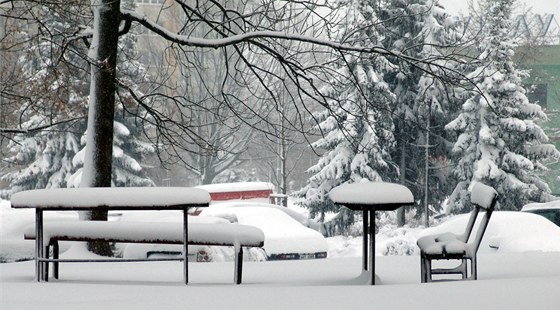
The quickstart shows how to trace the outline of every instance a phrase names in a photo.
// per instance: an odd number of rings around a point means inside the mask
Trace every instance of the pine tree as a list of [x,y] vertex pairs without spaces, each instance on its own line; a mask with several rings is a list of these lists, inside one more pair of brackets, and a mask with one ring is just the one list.
[[548,200],[550,191],[547,184],[540,178],[539,173],[546,169],[542,161],[560,154],[552,144],[546,144],[548,137],[535,121],[546,119],[546,116],[539,106],[528,101],[522,82],[529,76],[527,71],[517,69],[512,60],[517,44],[509,35],[511,28],[512,8],[515,0],[491,0],[481,4],[487,14],[487,20],[484,27],[482,39],[478,45],[479,53],[477,67],[469,76],[476,87],[462,106],[462,110],[458,117],[445,127],[460,134],[453,148],[455,163],[453,172],[459,181],[449,201],[449,210],[453,213],[467,212],[470,207],[468,188],[472,182],[479,181],[494,187],[500,195],[499,208],[503,210],[517,210],[530,201],[538,202]]
[[[71,122],[51,127],[47,130],[23,134],[17,134],[9,145],[12,156],[4,160],[14,167],[1,177],[10,184],[11,194],[22,190],[57,187],[78,186],[81,175],[79,168],[83,159],[80,149],[80,137],[84,134],[86,127],[85,118],[78,118],[84,115],[87,105],[89,75],[87,62],[79,55],[87,55],[86,47],[78,43],[70,43],[62,50],[64,36],[70,34],[63,32],[76,28],[69,23],[79,23],[75,16],[88,16],[79,12],[79,8],[70,6],[64,11],[53,10],[48,6],[44,6],[41,13],[45,27],[54,30],[48,38],[36,37],[29,33],[29,46],[25,53],[20,56],[19,63],[29,101],[23,104],[19,112],[24,121],[20,127],[27,129],[39,127],[67,119],[77,119]],[[138,92],[141,83],[145,80],[146,70],[136,59],[136,34],[132,31],[121,39],[120,44],[121,58],[119,70],[120,83],[127,87],[119,92],[121,104],[115,116],[116,123],[113,180],[114,186],[151,186],[155,184],[145,174],[139,162],[155,152],[153,146],[140,140],[144,127],[138,123],[137,116],[144,117],[142,109],[137,108],[130,95],[129,89]],[[134,1],[128,0],[123,4],[129,9],[134,9]]]
[[[155,150],[152,145],[139,139],[138,127],[128,127],[115,119],[114,126],[112,173],[112,186],[117,187],[135,187],[155,186],[155,183],[147,176],[144,168],[141,164],[146,157],[154,153]],[[81,139],[83,147],[73,158],[72,162],[77,171],[71,176],[68,182],[68,187],[79,187],[81,181],[86,139],[87,132]],[[121,121],[128,122],[134,121],[134,116],[129,116]]]
[[[4,160],[17,169],[3,175],[2,179],[10,184],[10,192],[14,193],[25,190],[45,188],[55,188],[66,187],[67,181],[70,176],[74,171],[72,164],[72,158],[79,149],[79,143],[74,133],[70,131],[66,132],[56,132],[62,128],[54,128],[49,131],[37,134],[17,134],[9,144],[10,152],[14,155]],[[23,124],[22,128],[32,128],[44,125],[46,122],[43,116],[36,115]]]
[[[70,19],[65,14],[81,16],[79,7],[69,6],[66,11],[53,11],[46,6],[41,8],[40,14],[44,16],[43,25],[52,30],[51,35],[47,40],[28,31],[25,35],[28,46],[20,56],[18,62],[22,78],[20,87],[24,89],[28,99],[22,103],[18,111],[22,129],[31,129],[67,120],[79,118],[83,113],[87,99],[86,94],[87,72],[81,69],[87,66],[85,61],[77,55],[85,51],[80,46],[72,43],[67,44],[64,56],[60,47],[68,30],[73,28],[72,23],[80,23],[76,18]],[[5,159],[12,168],[1,178],[10,184],[11,193],[32,189],[58,187],[66,187],[68,178],[75,171],[70,161],[79,149],[79,137],[85,128],[84,122],[77,120],[50,127],[44,131],[16,134],[9,145],[11,156]]]
[[[299,191],[298,195],[306,198],[301,204],[310,210],[310,215],[324,221],[325,213],[330,212],[339,213],[328,233],[333,234],[342,232],[355,221],[353,212],[335,205],[328,197],[329,190],[341,184],[368,181],[380,181],[391,172],[390,151],[394,143],[392,122],[389,105],[393,97],[387,84],[383,82],[383,73],[388,65],[384,58],[376,56],[353,55],[335,61],[333,70],[338,72],[324,91],[330,99],[328,101],[329,107],[317,115],[318,128],[323,134],[322,138],[313,143],[313,147],[327,152],[307,171],[313,174],[309,179],[306,186]],[[376,20],[371,6],[375,1],[350,1],[341,3],[345,8],[341,15],[345,18],[333,35],[339,40],[361,44],[365,46],[375,44],[377,36],[372,27]]]
[[[446,144],[448,133],[444,132],[444,127],[451,119],[455,101],[452,89],[436,76],[452,79],[449,73],[453,71],[454,62],[444,59],[445,47],[458,44],[454,20],[436,0],[414,0],[410,1],[386,0],[379,3],[378,14],[383,21],[379,31],[385,34],[382,43],[387,49],[397,51],[417,59],[443,59],[436,62],[440,67],[409,63],[398,59],[391,59],[395,71],[385,75],[385,79],[397,98],[394,108],[396,147],[392,153],[392,157],[399,166],[399,182],[410,188],[419,201],[424,205],[425,186],[428,181],[429,205],[438,206],[447,194],[446,187],[446,175],[436,168],[445,164],[450,150]],[[399,224],[404,224],[404,212],[400,209]],[[429,172],[426,176],[426,167]]]

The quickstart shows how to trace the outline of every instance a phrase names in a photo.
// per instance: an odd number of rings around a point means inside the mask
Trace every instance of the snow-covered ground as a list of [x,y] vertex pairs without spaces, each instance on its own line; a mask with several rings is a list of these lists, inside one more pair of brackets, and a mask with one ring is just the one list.
[[[559,309],[560,295],[557,291],[560,286],[560,245],[559,228],[532,214],[508,213],[496,212],[489,224],[488,236],[479,253],[479,281],[460,281],[420,284],[419,258],[413,246],[417,237],[427,232],[417,229],[382,227],[378,235],[376,270],[380,285],[373,287],[366,285],[368,276],[361,274],[361,239],[346,237],[329,238],[329,258],[325,260],[249,262],[244,263],[243,284],[239,286],[232,284],[233,276],[232,262],[190,263],[190,285],[182,285],[182,265],[178,262],[61,264],[61,279],[47,283],[35,283],[34,278],[34,263],[30,261],[0,264],[0,309],[255,309],[509,309]],[[18,230],[33,220],[33,213],[28,210],[12,210],[5,201],[0,206],[0,252],[26,253],[26,246]],[[465,218],[459,216],[428,232],[436,232],[441,229],[460,229]],[[62,256],[81,257],[89,255],[81,252],[79,247],[73,247]],[[500,246],[499,250],[490,248],[491,241]],[[514,239],[524,235],[522,242],[515,243]]]

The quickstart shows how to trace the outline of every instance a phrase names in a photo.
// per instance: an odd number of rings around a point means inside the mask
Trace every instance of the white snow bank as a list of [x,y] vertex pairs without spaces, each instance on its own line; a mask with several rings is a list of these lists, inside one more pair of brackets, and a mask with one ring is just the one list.
[[[395,226],[389,225],[380,228],[379,232],[376,235],[376,256],[405,256],[418,255],[420,251],[416,244],[419,235],[422,229],[417,228],[402,227],[398,228]],[[326,237],[329,246],[328,253],[328,258],[357,257],[361,257],[363,243],[362,236],[355,237],[345,236]]]
[[18,192],[11,197],[12,207],[16,208],[25,207],[44,207],[55,208],[60,207],[77,209],[90,207],[103,206],[112,206],[126,208],[131,208],[141,206],[145,207],[158,206],[169,206],[191,204],[208,204],[210,201],[210,196],[207,191],[195,188],[179,187],[109,187],[105,188],[70,188],[42,189]]
[[361,183],[351,183],[343,184],[333,189],[329,192],[329,196],[334,202],[342,204],[346,203],[351,204],[411,204],[415,201],[410,190],[404,186],[399,184],[380,182],[363,182]]
[[360,277],[361,258],[344,258],[317,260],[260,262],[246,262],[243,267],[243,285],[231,285],[232,273],[231,263],[189,263],[189,286],[182,285],[181,262],[171,262],[84,264],[64,264],[61,279],[47,283],[34,282],[34,262],[0,264],[0,304],[3,309],[18,310],[36,309],[79,310],[118,309],[229,309],[369,309],[414,310],[450,308],[455,310],[486,309],[557,309],[560,302],[558,291],[560,284],[560,253],[513,253],[509,254],[488,254],[479,256],[479,281],[460,281],[420,284],[420,265],[418,256],[380,257],[376,260],[376,272],[380,280],[378,285],[371,287]]
[[[0,262],[7,262],[30,259],[34,258],[34,242],[29,240],[24,240],[23,236],[23,232],[27,226],[34,225],[35,219],[35,213],[33,209],[15,209],[11,208],[10,202],[5,200],[0,200]],[[44,216],[45,223],[52,221],[71,220],[78,220],[78,212],[46,212]]]
[[[479,252],[517,252],[541,251],[543,252],[560,251],[560,228],[541,216],[534,214],[522,212],[504,211],[495,211],[491,217],[480,247]],[[420,233],[420,237],[427,235],[438,234],[448,232],[459,234],[463,233],[469,217],[468,213],[454,217],[438,226],[426,229]],[[473,229],[473,236],[478,228],[479,222],[478,220]]]

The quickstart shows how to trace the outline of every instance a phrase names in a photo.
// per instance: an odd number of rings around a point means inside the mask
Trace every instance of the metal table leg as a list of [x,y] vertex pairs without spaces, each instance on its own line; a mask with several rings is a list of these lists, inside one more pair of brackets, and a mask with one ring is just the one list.
[[37,282],[41,282],[44,278],[43,269],[43,263],[42,259],[44,258],[43,251],[44,251],[43,244],[43,210],[36,207],[35,231],[36,235],[35,240],[35,262],[36,278]]
[[369,213],[370,220],[369,221],[370,246],[370,252],[371,272],[371,285],[375,285],[375,211],[371,210]]
[[184,283],[188,285],[188,215],[186,207],[183,211],[183,222],[184,226],[183,231],[183,238],[184,242],[183,247],[184,274]]
[[368,210],[365,208],[363,208],[363,217],[362,215],[363,221],[363,251],[362,255],[363,259],[363,270],[366,271],[368,270],[368,218]]

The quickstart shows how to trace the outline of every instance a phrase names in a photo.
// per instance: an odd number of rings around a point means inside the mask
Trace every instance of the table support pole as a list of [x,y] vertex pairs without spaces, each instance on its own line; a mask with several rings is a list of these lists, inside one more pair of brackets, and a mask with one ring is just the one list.
[[43,271],[43,264],[42,260],[43,256],[43,210],[39,208],[36,208],[35,230],[36,235],[35,242],[35,248],[36,278],[37,282],[41,282],[44,278]]
[[183,248],[183,257],[184,267],[183,265],[184,271],[184,283],[188,285],[188,213],[186,208],[184,209],[183,210],[183,222],[184,226],[183,231],[183,241],[184,239]]
[[370,218],[369,221],[370,247],[370,261],[371,267],[370,265],[371,271],[371,285],[375,285],[375,212],[370,210],[369,215]]
[[362,255],[363,259],[363,270],[366,271],[368,270],[368,231],[369,233],[368,226],[368,210],[365,208],[363,208],[363,217],[362,215],[363,221],[363,251]]

